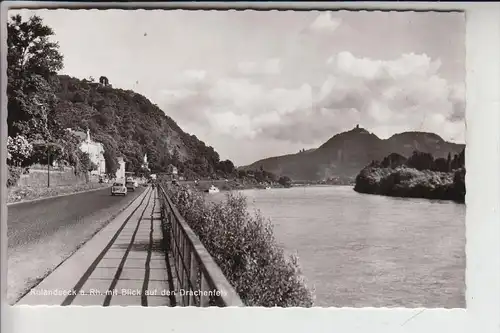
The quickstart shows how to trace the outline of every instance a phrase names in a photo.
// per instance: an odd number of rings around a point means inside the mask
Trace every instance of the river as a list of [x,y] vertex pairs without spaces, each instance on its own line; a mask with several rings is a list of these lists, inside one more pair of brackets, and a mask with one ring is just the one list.
[[[451,202],[401,198],[395,198],[357,193],[350,186],[319,186],[315,187],[299,187],[288,189],[252,190],[240,191],[248,198],[249,210],[257,209],[273,223],[276,238],[288,253],[297,253],[304,276],[309,286],[314,288],[316,306],[357,307],[426,307],[465,308],[465,205]],[[224,198],[224,193],[210,194],[216,200]]]

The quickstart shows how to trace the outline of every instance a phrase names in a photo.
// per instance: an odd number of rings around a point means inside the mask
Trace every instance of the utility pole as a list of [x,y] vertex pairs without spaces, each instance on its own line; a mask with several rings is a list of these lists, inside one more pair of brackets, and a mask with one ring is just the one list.
[[50,149],[48,145],[47,148],[47,187],[50,187]]

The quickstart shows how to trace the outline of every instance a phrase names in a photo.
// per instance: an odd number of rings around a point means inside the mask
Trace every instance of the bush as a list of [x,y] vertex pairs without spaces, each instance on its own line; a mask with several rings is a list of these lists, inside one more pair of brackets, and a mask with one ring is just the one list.
[[13,187],[17,185],[17,181],[18,182],[23,171],[23,169],[19,167],[9,165],[8,168],[8,172],[7,187]]
[[169,187],[169,194],[180,213],[198,236],[206,248],[243,301],[248,306],[311,307],[313,303],[313,293],[309,291],[300,270],[296,256],[286,257],[283,250],[277,243],[274,237],[271,222],[263,218],[260,214],[250,215],[247,210],[247,203],[244,196],[229,194],[224,202],[207,204],[200,193],[194,192],[182,186]]
[[283,186],[286,187],[291,187],[292,180],[287,176],[283,176],[279,178],[278,183]]
[[9,165],[13,165],[18,166],[25,165],[25,163],[33,152],[33,147],[24,136],[19,135],[13,138],[9,136],[7,144],[8,161],[7,161]]

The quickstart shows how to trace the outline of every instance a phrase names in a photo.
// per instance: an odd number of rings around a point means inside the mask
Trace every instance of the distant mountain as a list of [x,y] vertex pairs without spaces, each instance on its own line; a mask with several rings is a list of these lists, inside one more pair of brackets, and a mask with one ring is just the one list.
[[435,158],[442,157],[446,158],[448,154],[458,154],[464,149],[465,145],[448,142],[434,133],[420,132],[407,132],[396,134],[385,140],[380,138],[364,129],[357,126],[351,130],[335,135],[317,149],[286,155],[263,159],[246,166],[239,168],[245,170],[254,170],[262,168],[267,171],[280,175],[286,175],[295,180],[320,180],[335,177],[354,177],[368,164],[374,160],[381,160],[392,152],[408,157],[416,150],[432,154]]

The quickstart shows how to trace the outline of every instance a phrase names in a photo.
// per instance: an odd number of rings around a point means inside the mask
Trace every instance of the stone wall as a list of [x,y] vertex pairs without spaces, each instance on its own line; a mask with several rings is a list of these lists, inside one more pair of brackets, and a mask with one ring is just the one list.
[[[57,169],[53,170],[51,167],[50,174],[50,186],[62,186],[69,185],[82,184],[86,182],[85,175],[75,175],[72,168],[64,168],[64,171]],[[17,185],[19,187],[47,187],[47,170],[39,169],[30,169],[28,174],[21,175]],[[89,181],[96,181],[95,177],[91,177]]]

